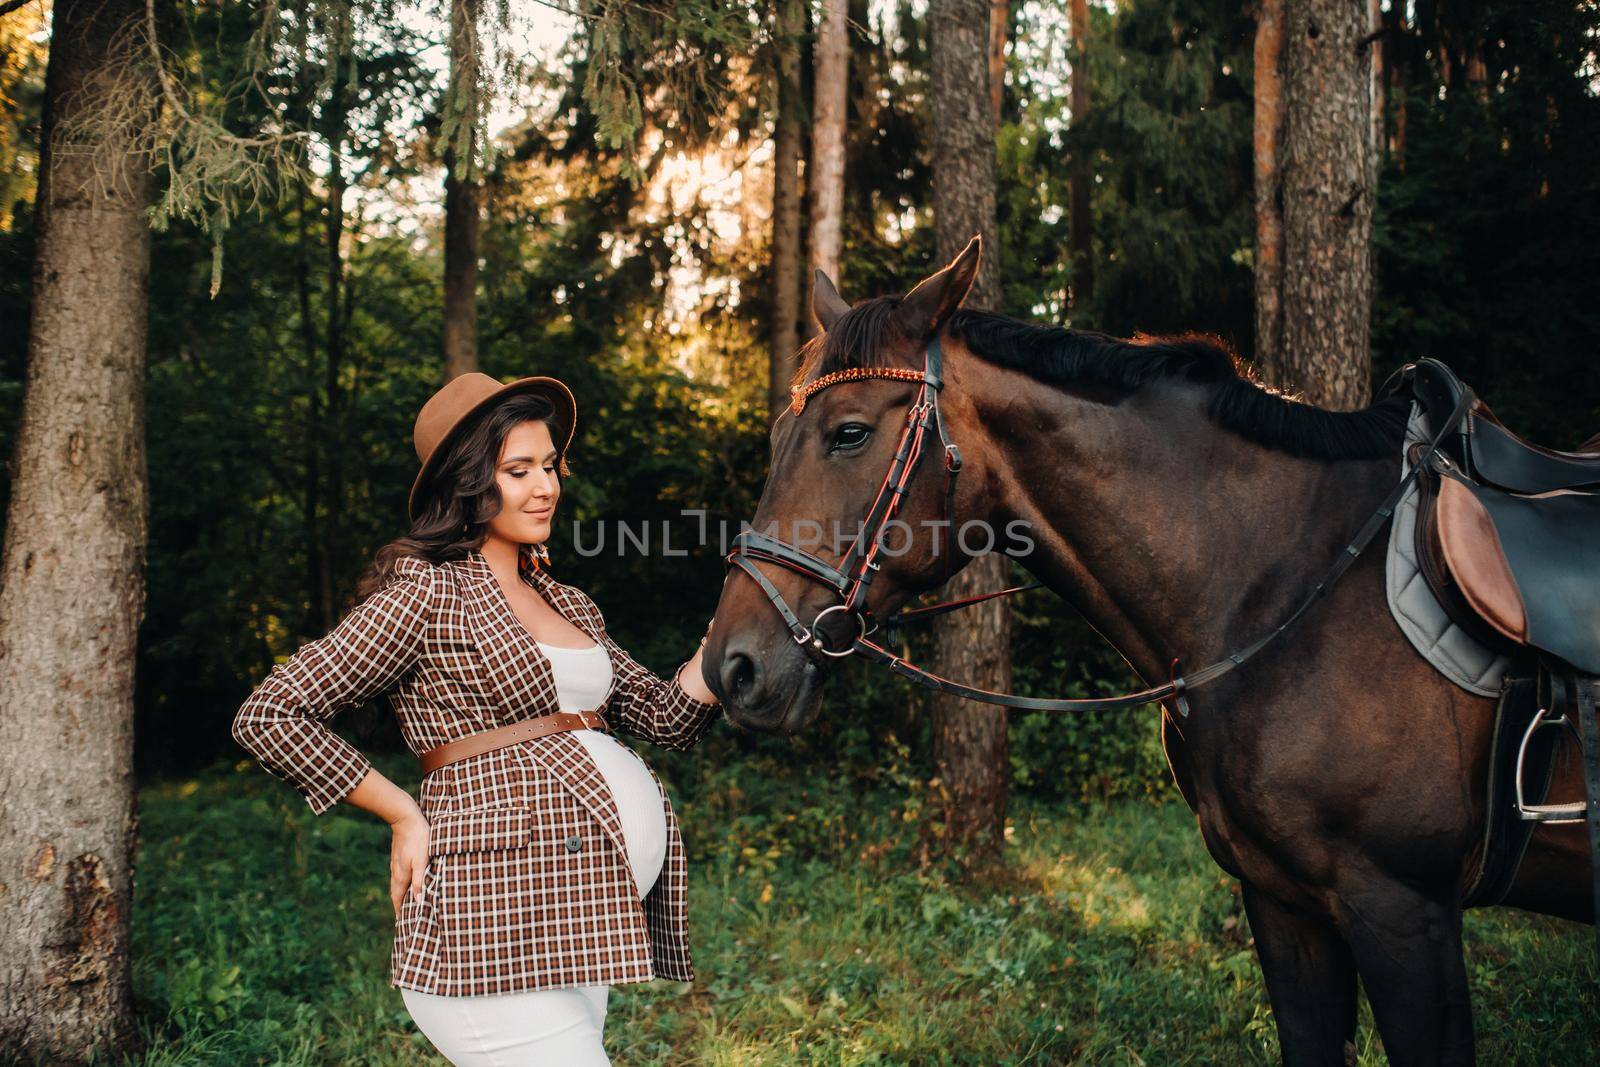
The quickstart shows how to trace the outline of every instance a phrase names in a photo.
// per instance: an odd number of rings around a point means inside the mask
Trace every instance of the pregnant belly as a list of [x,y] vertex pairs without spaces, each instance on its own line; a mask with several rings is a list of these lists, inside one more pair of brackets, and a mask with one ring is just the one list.
[[641,899],[648,894],[659,876],[665,858],[667,834],[664,806],[654,778],[639,757],[608,734],[592,730],[577,730],[572,735],[584,744],[610,787],[621,823],[629,860]]

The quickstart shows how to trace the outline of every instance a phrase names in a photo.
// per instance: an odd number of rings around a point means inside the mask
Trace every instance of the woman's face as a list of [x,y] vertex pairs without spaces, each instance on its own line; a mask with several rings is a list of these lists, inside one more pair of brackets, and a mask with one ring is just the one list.
[[530,420],[514,426],[504,439],[496,470],[496,481],[502,504],[499,513],[489,520],[489,534],[514,543],[539,544],[547,540],[553,527],[553,515],[561,490],[556,464],[556,453],[547,424],[539,420]]

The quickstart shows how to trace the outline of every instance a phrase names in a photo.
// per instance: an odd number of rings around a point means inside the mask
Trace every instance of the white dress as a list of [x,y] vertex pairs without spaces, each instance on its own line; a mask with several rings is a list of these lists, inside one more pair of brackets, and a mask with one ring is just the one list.
[[[610,787],[619,816],[630,863],[642,900],[660,876],[665,857],[667,838],[665,810],[655,781],[640,757],[604,731],[581,729],[571,733],[584,744]],[[608,654],[602,645],[594,644],[584,648],[571,648],[535,642],[551,663],[561,711],[572,711],[598,708],[612,682],[612,665]]]

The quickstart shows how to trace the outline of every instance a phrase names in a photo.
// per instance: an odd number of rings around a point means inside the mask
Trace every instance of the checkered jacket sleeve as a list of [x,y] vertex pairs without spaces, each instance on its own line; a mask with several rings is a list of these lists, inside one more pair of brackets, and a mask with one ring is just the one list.
[[383,693],[404,676],[422,655],[434,579],[433,568],[420,560],[404,558],[390,582],[362,602],[325,636],[300,647],[288,660],[275,666],[239,709],[232,724],[232,737],[272,775],[290,782],[306,800],[314,814],[321,815],[350,793],[373,767],[369,760],[325,724],[338,711]]
[[604,618],[593,599],[578,591],[585,605],[593,615],[606,642],[617,678],[607,715],[612,722],[643,740],[667,749],[685,750],[693,746],[709,731],[720,710],[720,704],[699,701],[687,693],[676,679],[687,660],[673,671],[671,682],[666,681],[633,660],[606,632]]

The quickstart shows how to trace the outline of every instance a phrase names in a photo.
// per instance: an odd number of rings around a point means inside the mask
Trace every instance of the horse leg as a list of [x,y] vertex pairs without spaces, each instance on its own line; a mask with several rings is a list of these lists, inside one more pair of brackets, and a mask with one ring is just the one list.
[[1354,1038],[1357,1014],[1356,968],[1353,956],[1330,919],[1292,909],[1247,882],[1242,882],[1243,899],[1277,1026],[1285,1067],[1341,1067],[1354,1061]]
[[1363,886],[1359,892],[1338,894],[1339,925],[1354,956],[1389,1063],[1397,1066],[1475,1063],[1473,1028],[1462,942],[1462,908],[1453,900],[1444,904],[1400,883]]

